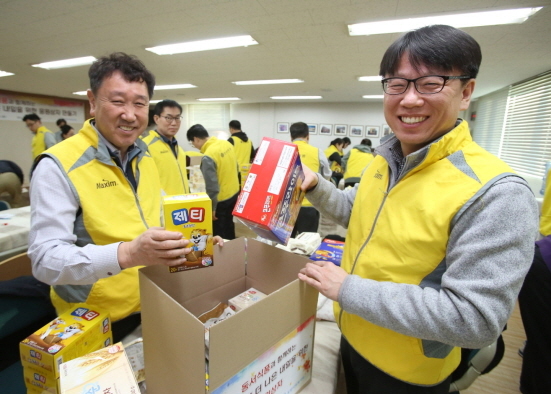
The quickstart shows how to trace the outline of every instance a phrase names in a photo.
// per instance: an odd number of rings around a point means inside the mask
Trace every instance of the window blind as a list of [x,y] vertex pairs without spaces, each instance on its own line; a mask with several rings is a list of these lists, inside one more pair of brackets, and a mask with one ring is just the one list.
[[489,152],[499,157],[501,143],[506,112],[509,87],[498,91],[485,96],[478,100],[477,116],[475,121],[471,122],[473,130],[473,140]]
[[212,136],[215,131],[228,131],[229,115],[230,110],[229,108],[229,104],[191,104],[189,107],[189,119],[190,125],[199,124],[203,125]]

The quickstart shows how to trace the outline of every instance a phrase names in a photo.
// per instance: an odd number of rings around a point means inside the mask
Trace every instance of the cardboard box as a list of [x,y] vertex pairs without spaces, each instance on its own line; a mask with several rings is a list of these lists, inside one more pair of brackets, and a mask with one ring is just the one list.
[[192,247],[195,260],[192,260],[188,255],[188,261],[181,265],[177,266],[169,267],[169,272],[173,273],[193,269],[207,267],[213,265],[213,245],[212,238],[213,234],[212,221],[212,202],[206,193],[195,193],[191,194],[164,196],[163,200],[164,218],[165,230],[182,232],[183,236],[191,241],[190,247]]
[[298,279],[297,275],[308,259],[251,239],[238,238],[215,248],[216,265],[208,270],[194,270],[182,275],[171,275],[161,265],[140,268],[140,286],[142,305],[142,329],[148,394],[195,394],[205,392],[205,326],[196,318],[202,313],[252,287],[266,293],[267,297],[210,328],[209,369],[209,388],[211,393],[228,393],[253,394],[262,385],[260,392],[265,393],[279,385],[281,392],[294,393],[310,381],[313,350],[313,338],[318,292]]
[[264,137],[259,147],[246,181],[232,214],[261,237],[280,243],[286,244],[290,236],[300,209],[304,193],[300,188],[304,178],[298,147],[294,144],[275,139]]
[[62,394],[103,393],[139,394],[140,390],[137,383],[122,343],[118,343],[64,363],[60,367],[60,386]]
[[338,266],[340,266],[344,249],[345,242],[328,239],[324,239],[314,253],[310,257],[311,260],[318,261],[329,261]]
[[[77,304],[76,306],[26,338],[20,344],[20,355],[24,369],[30,368],[32,375],[27,375],[34,377],[25,382],[28,388],[32,388],[31,380],[36,382],[34,372],[42,376],[38,381],[51,382],[59,377],[59,364],[68,361],[106,346],[112,344],[112,337],[110,317],[108,313],[97,308],[83,304]],[[48,388],[56,385],[49,384]]]

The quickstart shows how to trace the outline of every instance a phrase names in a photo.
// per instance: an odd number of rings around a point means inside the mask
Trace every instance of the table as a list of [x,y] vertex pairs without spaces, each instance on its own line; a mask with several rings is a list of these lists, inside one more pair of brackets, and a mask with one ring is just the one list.
[[28,246],[28,236],[30,229],[30,206],[23,207],[0,211],[0,261],[12,256],[26,251]]

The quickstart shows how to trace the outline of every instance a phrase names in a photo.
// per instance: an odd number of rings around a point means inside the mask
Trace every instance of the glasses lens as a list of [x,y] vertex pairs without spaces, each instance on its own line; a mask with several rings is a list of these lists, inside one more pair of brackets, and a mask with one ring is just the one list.
[[440,92],[444,88],[445,78],[438,76],[427,76],[418,79],[415,83],[415,86],[418,92],[428,94],[432,94]]
[[406,79],[398,78],[390,78],[383,82],[383,90],[388,94],[400,94],[406,91],[406,90],[408,86],[408,82]]
[[179,122],[180,122],[182,118],[181,116],[179,117],[172,117],[166,116],[165,119],[170,123],[174,121]]

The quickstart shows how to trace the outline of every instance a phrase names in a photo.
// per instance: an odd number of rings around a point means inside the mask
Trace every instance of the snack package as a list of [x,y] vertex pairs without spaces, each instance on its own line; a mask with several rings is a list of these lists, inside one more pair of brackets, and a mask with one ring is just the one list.
[[231,309],[237,312],[248,307],[253,304],[266,297],[266,294],[259,291],[254,288],[251,288],[246,291],[228,300],[228,303]]
[[316,250],[312,254],[309,259],[315,261],[329,261],[338,266],[340,266],[345,244],[344,242],[328,239],[324,239]]
[[195,193],[191,194],[164,196],[163,200],[164,218],[165,230],[182,232],[183,237],[189,239],[191,243],[192,252],[185,256],[187,260],[183,265],[169,267],[169,272],[173,273],[198,268],[208,267],[213,265],[213,244],[212,239],[213,235],[212,224],[212,202],[206,193]]

